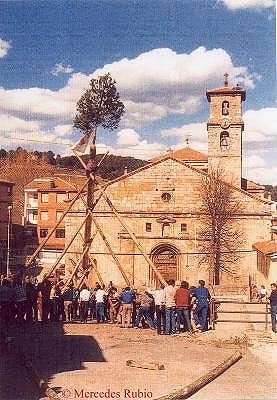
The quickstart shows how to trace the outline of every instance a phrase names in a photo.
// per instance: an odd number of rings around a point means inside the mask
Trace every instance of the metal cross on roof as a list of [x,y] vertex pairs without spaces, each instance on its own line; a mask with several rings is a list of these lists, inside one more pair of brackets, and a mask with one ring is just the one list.
[[188,148],[190,144],[190,139],[192,135],[188,134],[187,133],[185,140],[185,142],[187,146]]
[[224,75],[225,79],[224,84],[226,88],[228,85],[228,80],[229,74],[226,72]]

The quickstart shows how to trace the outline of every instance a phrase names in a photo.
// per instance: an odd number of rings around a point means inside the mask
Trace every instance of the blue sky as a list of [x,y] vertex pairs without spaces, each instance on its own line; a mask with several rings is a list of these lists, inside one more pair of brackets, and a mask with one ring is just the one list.
[[112,153],[147,158],[163,152],[169,147],[178,148],[184,145],[186,137],[190,135],[191,147],[205,151],[207,146],[206,122],[209,114],[209,108],[205,96],[206,89],[223,85],[223,72],[229,72],[231,84],[241,83],[247,90],[247,100],[244,105],[245,118],[244,149],[245,176],[260,182],[277,184],[276,140],[277,131],[276,114],[275,9],[273,0],[160,0],[44,1],[0,1],[0,113],[1,117],[0,146],[6,149],[20,145],[32,149],[52,149],[55,153],[66,154],[68,147],[67,143],[77,140],[79,134],[71,129],[77,100],[86,88],[91,77],[109,71],[115,78],[126,108],[126,114],[117,132],[98,131],[99,153],[109,148]]

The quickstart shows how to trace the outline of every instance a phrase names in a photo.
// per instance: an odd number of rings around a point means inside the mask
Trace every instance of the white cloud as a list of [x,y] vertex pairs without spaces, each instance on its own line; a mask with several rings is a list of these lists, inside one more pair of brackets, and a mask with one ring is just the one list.
[[277,185],[277,166],[273,166],[275,167],[267,168],[253,168],[246,171],[246,177],[251,180],[260,184],[265,185],[267,184],[272,185]]
[[17,116],[35,119],[44,119],[46,120],[52,118],[60,120],[66,120],[72,117],[73,111],[73,104],[69,102],[57,92],[52,91],[48,89],[34,88],[5,90],[4,88],[0,88],[0,112],[3,112]]
[[34,149],[47,149],[52,150],[57,153],[66,146],[68,146],[71,141],[72,125],[57,125],[51,128],[42,121],[30,120],[26,120],[9,115],[5,115],[0,115],[0,140],[1,146],[4,146],[8,148],[14,148],[17,146]]
[[40,129],[40,125],[38,121],[25,120],[9,115],[5,114],[1,114],[3,115],[0,115],[0,132],[3,133],[9,133],[32,132]]
[[66,125],[58,125],[54,127],[53,131],[58,137],[69,136],[71,135],[73,130],[72,125],[68,125],[70,124]]
[[258,9],[274,7],[275,3],[275,0],[218,0],[223,3],[224,3],[226,7],[232,10],[242,9],[246,9],[250,8],[251,9]]
[[95,71],[93,77],[109,72],[116,81],[121,95],[126,104],[126,119],[128,123],[142,121],[147,122],[162,118],[169,113],[178,113],[189,114],[197,111],[204,97],[205,90],[209,87],[218,87],[223,80],[223,75],[227,70],[230,75],[230,82],[239,82],[250,88],[254,87],[254,82],[246,67],[233,65],[230,55],[223,48],[208,50],[202,46],[189,53],[178,54],[169,48],[159,48],[141,54],[135,58],[131,59],[124,58]]
[[178,149],[187,146],[187,139],[190,147],[197,150],[202,151],[206,153],[207,151],[207,127],[206,122],[201,122],[195,123],[186,124],[180,127],[176,128],[172,128],[166,129],[161,131],[161,137],[176,137],[177,141],[173,149]]
[[[55,120],[62,124],[66,124],[72,121],[76,108],[76,103],[81,95],[88,87],[90,79],[106,72],[110,72],[112,77],[116,79],[118,88],[122,99],[126,106],[126,115],[123,120],[125,127],[134,127],[139,124],[143,124],[161,119],[170,113],[190,114],[196,112],[204,98],[205,90],[209,87],[219,86],[223,79],[223,73],[227,71],[230,73],[230,80],[243,82],[247,87],[254,87],[253,77],[249,75],[246,67],[233,65],[230,55],[223,49],[216,49],[208,50],[203,47],[200,47],[188,54],[184,53],[179,54],[168,48],[155,49],[141,54],[137,57],[132,59],[125,58],[116,62],[109,64],[89,75],[74,72],[69,78],[66,86],[56,91],[35,87],[31,88],[7,90],[0,88],[0,113],[6,113],[26,119]],[[63,65],[58,69],[63,69]]]
[[124,117],[124,124],[127,126],[136,126],[139,124],[143,124],[151,122],[157,120],[159,120],[166,116],[167,112],[166,107],[149,102],[139,103],[129,100],[124,100],[124,102],[126,113]]
[[250,155],[243,158],[244,166],[247,169],[253,169],[262,168],[266,167],[266,160],[259,155],[255,154],[254,155]]
[[152,158],[165,152],[167,148],[168,147],[164,144],[155,142],[151,143],[150,143],[146,140],[141,140],[137,145],[125,147],[119,147],[116,149],[114,154],[125,156],[133,157],[147,160]]
[[101,142],[99,143],[98,143],[96,147],[97,147],[97,154],[103,154],[107,152],[109,152],[111,154],[115,154],[116,151],[115,150],[113,147],[106,144],[102,142]]
[[149,159],[164,152],[167,148],[165,144],[154,142],[150,143],[146,140],[142,139],[140,135],[133,129],[124,129],[119,131],[117,135],[117,147],[113,150],[115,154],[123,156],[129,156],[137,158],[145,159]]
[[244,140],[247,142],[262,142],[277,141],[277,123],[276,125],[277,108],[271,107],[273,108],[264,108],[257,110],[248,110],[245,112],[243,117],[245,124]]
[[61,63],[57,63],[53,68],[51,71],[51,74],[57,76],[60,74],[69,74],[73,72],[74,70],[70,65],[66,66]]
[[193,141],[207,141],[207,127],[206,122],[200,122],[198,123],[194,123],[186,124],[178,128],[171,128],[163,130],[161,130],[161,135],[164,137],[176,137],[184,141],[187,137],[188,138]]
[[8,51],[11,47],[11,46],[10,42],[4,40],[0,38],[0,58],[2,58],[6,56],[8,52]]
[[137,145],[139,142],[140,135],[133,129],[124,129],[119,132],[118,131],[117,140],[117,144],[120,146],[130,146]]

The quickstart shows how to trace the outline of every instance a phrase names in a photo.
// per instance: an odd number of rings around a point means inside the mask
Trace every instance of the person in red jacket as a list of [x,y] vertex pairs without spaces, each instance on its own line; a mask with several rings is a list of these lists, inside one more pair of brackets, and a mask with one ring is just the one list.
[[186,323],[186,324],[188,331],[192,333],[193,331],[191,324],[189,311],[190,303],[190,295],[189,286],[188,282],[184,281],[181,282],[181,288],[177,289],[174,297],[176,304],[177,319],[176,324],[176,333],[180,333],[180,327],[181,319],[183,319]]

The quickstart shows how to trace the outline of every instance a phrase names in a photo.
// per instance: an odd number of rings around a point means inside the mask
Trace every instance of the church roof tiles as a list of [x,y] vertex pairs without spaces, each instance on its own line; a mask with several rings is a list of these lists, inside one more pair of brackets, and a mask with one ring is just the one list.
[[246,91],[240,87],[238,86],[232,88],[227,86],[223,87],[222,87],[209,90],[206,93],[208,101],[210,102],[210,95],[215,95],[219,94],[224,95],[224,94],[229,95],[240,94],[242,97],[242,101],[245,101],[246,97]]
[[200,152],[192,149],[190,147],[186,147],[178,150],[172,151],[174,150],[169,150],[167,153],[160,156],[155,157],[150,160],[150,162],[155,162],[160,161],[167,158],[172,158],[180,160],[185,162],[186,161],[202,161],[207,162],[208,158],[206,154]]

